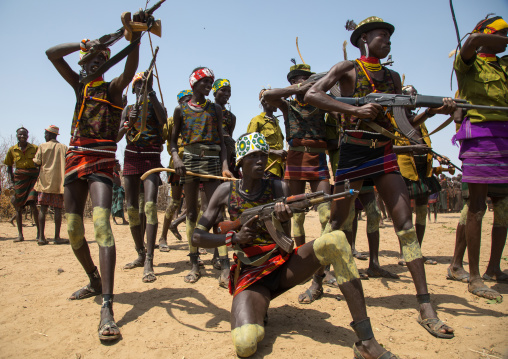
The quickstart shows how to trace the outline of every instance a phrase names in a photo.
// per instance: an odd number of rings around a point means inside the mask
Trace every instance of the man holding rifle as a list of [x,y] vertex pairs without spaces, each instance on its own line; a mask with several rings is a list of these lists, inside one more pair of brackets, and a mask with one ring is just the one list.
[[[379,104],[373,103],[357,107],[340,102],[325,94],[338,82],[342,96],[358,98],[371,93],[394,94],[402,94],[400,74],[381,66],[380,59],[387,57],[391,49],[390,38],[394,31],[394,26],[377,17],[371,17],[364,20],[357,26],[348,22],[349,29],[354,29],[350,42],[361,50],[361,58],[354,61],[344,61],[337,64],[306,93],[305,102],[328,111],[336,111],[343,114],[342,125],[345,132],[340,145],[340,157],[335,179],[335,192],[343,191],[345,181],[349,179],[352,188],[358,190],[367,182],[373,182],[392,216],[395,230],[401,244],[404,258],[411,273],[416,288],[420,314],[417,320],[428,332],[437,337],[450,339],[454,336],[453,330],[440,320],[431,305],[426,279],[423,259],[412,220],[409,196],[405,183],[400,174],[392,144],[394,127],[390,112],[385,113]],[[429,109],[411,119],[411,126],[417,127],[430,116],[436,113],[451,114],[455,109],[455,103],[450,99],[444,99],[444,106]],[[332,229],[339,229],[348,216],[350,203],[354,199],[348,198],[342,204],[332,203],[331,218]]]
[[[235,221],[247,210],[253,207],[269,204],[277,198],[286,197],[289,191],[287,184],[275,179],[264,179],[264,170],[267,164],[269,148],[263,135],[259,133],[251,133],[240,136],[236,144],[236,161],[243,173],[242,180],[221,184],[214,193],[207,208],[196,227],[192,240],[193,245],[206,248],[214,248],[226,245],[234,248],[236,263],[232,266],[229,285],[230,293],[234,295],[232,306],[232,338],[237,354],[242,357],[252,356],[257,351],[257,343],[264,338],[264,323],[270,302],[274,298],[309,278],[322,266],[333,265],[340,288],[344,295],[353,318],[352,326],[360,340],[354,346],[355,358],[397,358],[377,344],[366,310],[363,291],[358,272],[347,239],[342,231],[334,231],[293,250],[284,251],[276,242],[267,229],[267,224],[262,223],[257,216],[253,216],[245,222],[239,231],[230,231],[226,234],[214,234],[208,233],[221,213],[222,207],[227,205],[231,219]],[[284,233],[284,237],[290,236],[292,211],[290,205],[281,201],[274,205],[272,219],[274,227]]]
[[[90,279],[91,282],[71,295],[70,300],[82,299],[102,294],[102,303],[98,333],[100,340],[109,341],[122,337],[113,317],[113,295],[116,249],[110,223],[112,196],[113,170],[115,163],[116,141],[123,108],[122,94],[136,72],[139,56],[139,46],[134,46],[127,58],[123,74],[106,83],[98,70],[109,60],[110,52],[99,40],[84,40],[80,42],[60,44],[45,51],[49,59],[66,82],[70,84],[76,95],[76,105],[71,130],[72,137],[66,157],[64,188],[64,198],[69,238],[74,253]],[[99,246],[100,274],[92,259],[84,234],[83,213],[89,191],[92,202],[95,240]],[[63,57],[80,50],[80,58],[91,53],[92,47],[95,51],[82,66],[82,75],[98,74],[96,78],[87,84],[80,83],[80,75],[74,71]],[[146,22],[147,15],[142,11],[133,15],[135,22]],[[139,41],[140,33],[136,32],[132,34],[132,43]]]

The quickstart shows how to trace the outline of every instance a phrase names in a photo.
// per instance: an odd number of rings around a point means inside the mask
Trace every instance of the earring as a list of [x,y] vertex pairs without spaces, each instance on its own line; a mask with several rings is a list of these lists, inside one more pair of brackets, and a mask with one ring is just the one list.
[[364,40],[365,56],[368,57],[369,57],[369,49],[366,41]]

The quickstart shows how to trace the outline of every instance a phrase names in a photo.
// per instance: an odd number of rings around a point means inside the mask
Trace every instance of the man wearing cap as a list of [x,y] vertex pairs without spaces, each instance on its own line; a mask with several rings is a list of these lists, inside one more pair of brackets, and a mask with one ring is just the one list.
[[[376,341],[366,309],[363,291],[356,266],[350,248],[343,232],[335,231],[326,234],[287,253],[281,250],[267,231],[265,224],[254,217],[249,220],[237,231],[230,231],[226,234],[211,234],[209,231],[221,213],[223,206],[227,207],[232,221],[236,220],[247,208],[272,203],[275,199],[288,196],[288,187],[286,183],[274,178],[265,179],[264,174],[268,157],[269,147],[263,135],[259,133],[249,133],[239,137],[236,143],[236,164],[241,168],[243,175],[240,181],[221,184],[214,193],[207,208],[196,227],[192,241],[194,245],[206,248],[215,248],[225,244],[235,251],[235,263],[231,269],[229,289],[233,297],[231,313],[232,340],[237,354],[241,357],[248,357],[256,353],[258,343],[263,340],[265,333],[264,325],[268,319],[267,312],[271,300],[304,281],[321,267],[333,264],[340,288],[344,295],[353,319],[351,325],[360,340],[353,345],[355,358],[377,358],[388,359],[397,357],[380,346]],[[273,223],[280,231],[290,235],[292,211],[285,203],[278,202],[275,206]]]
[[[368,182],[374,184],[392,216],[395,231],[401,243],[403,255],[412,276],[416,289],[419,306],[419,315],[417,321],[434,336],[448,339],[453,337],[453,330],[441,321],[432,307],[427,286],[423,259],[413,223],[408,192],[405,183],[400,174],[391,140],[394,129],[389,113],[385,113],[379,104],[369,104],[358,107],[340,103],[325,93],[338,82],[341,93],[344,97],[362,97],[372,92],[396,94],[402,94],[401,81],[399,74],[382,66],[379,60],[388,56],[391,49],[390,38],[394,31],[394,26],[377,17],[371,17],[361,22],[358,26],[350,26],[354,31],[351,37],[351,43],[359,48],[362,56],[354,61],[344,61],[337,64],[305,94],[305,101],[324,110],[342,112],[342,126],[345,133],[341,141],[339,162],[335,180],[335,192],[343,191],[345,180],[350,181],[352,188],[358,190]],[[353,198],[332,202],[331,229],[338,229],[347,218]],[[415,128],[429,117],[436,113],[450,114],[456,109],[455,103],[450,99],[444,99],[444,105],[439,108],[428,109],[410,120]],[[376,126],[370,126],[370,122],[375,122]],[[381,134],[389,131],[388,135]]]
[[[461,142],[459,157],[463,162],[463,182],[468,184],[469,192],[469,207],[466,220],[465,230],[468,252],[470,276],[468,290],[479,297],[501,300],[502,296],[496,291],[483,283],[479,270],[479,261],[482,220],[486,210],[486,199],[490,184],[508,185],[508,117],[505,112],[499,111],[469,109],[455,138]],[[454,66],[458,81],[460,97],[475,105],[508,106],[508,56],[501,57],[495,56],[506,50],[508,43],[508,23],[499,16],[488,17],[480,21],[457,54]],[[498,280],[505,277],[497,264],[488,269],[483,278],[487,280]],[[508,224],[508,204],[505,196],[500,205],[505,216],[496,219],[497,225],[505,228]],[[503,240],[497,242],[495,250],[501,254],[506,240],[506,231]]]
[[[153,269],[154,251],[158,225],[157,210],[157,205],[158,188],[161,182],[159,173],[152,173],[142,182],[140,178],[144,173],[154,168],[162,167],[160,154],[163,149],[163,127],[166,122],[166,114],[152,87],[153,76],[146,80],[144,72],[140,72],[134,76],[132,83],[132,90],[136,97],[135,105],[127,105],[122,112],[122,120],[118,131],[117,143],[125,136],[127,143],[124,155],[124,166],[123,171],[128,219],[130,229],[138,256],[135,260],[125,265],[123,269],[132,269],[138,267],[144,267],[142,278],[143,283],[153,283],[157,278]],[[146,251],[144,243],[145,231],[142,230],[142,224],[140,216],[140,209],[142,204],[146,219]],[[144,196],[144,204],[139,203],[141,183]],[[143,102],[146,97],[146,107]],[[143,93],[146,87],[147,94]]]
[[[199,257],[198,248],[192,245],[192,237],[198,217],[198,209],[199,183],[203,183],[206,200],[209,200],[220,183],[218,178],[214,178],[221,174],[226,177],[234,177],[228,168],[227,153],[223,136],[222,123],[222,110],[221,106],[206,99],[210,92],[215,78],[212,70],[205,67],[198,67],[192,71],[189,80],[193,92],[191,99],[186,103],[182,103],[175,108],[173,116],[174,125],[171,137],[171,154],[176,172],[180,177],[180,182],[184,187],[187,208],[186,229],[190,252],[189,256],[192,267],[190,272],[183,278],[186,283],[194,283],[198,281],[201,275],[199,268]],[[230,266],[227,249],[224,245],[218,248],[222,270],[219,279],[219,286],[226,286]],[[178,155],[178,137],[181,137],[184,151],[182,160]],[[207,175],[211,177],[204,178],[187,174],[187,171]]]
[[[7,170],[12,187],[14,187],[14,195],[11,201],[16,211],[16,219],[18,231],[18,238],[13,241],[18,242],[24,241],[22,226],[22,209],[28,204],[31,208],[33,217],[37,227],[37,234],[36,239],[39,239],[39,234],[38,213],[36,205],[37,199],[37,193],[34,187],[38,177],[39,171],[33,160],[37,151],[38,146],[28,143],[29,134],[26,128],[22,127],[16,130],[17,144],[9,148],[3,164],[7,165]],[[12,170],[15,165],[15,171]]]
[[264,112],[252,118],[248,126],[247,131],[248,133],[255,132],[261,133],[265,138],[270,148],[270,151],[267,164],[268,171],[265,168],[265,173],[267,177],[272,177],[278,179],[282,179],[284,175],[284,164],[287,154],[287,152],[283,150],[284,142],[284,136],[279,125],[278,119],[274,116],[274,112],[277,111],[277,108],[267,103],[263,96],[266,89],[262,89],[259,94],[259,99]]
[[[325,111],[304,102],[304,95],[313,83],[302,85],[313,73],[309,64],[296,64],[290,68],[287,78],[291,85],[285,88],[266,90],[263,94],[263,99],[269,104],[280,109],[284,117],[287,139],[289,146],[287,157],[284,179],[288,182],[290,195],[297,195],[305,192],[306,181],[310,183],[311,192],[322,191],[330,195],[331,189],[329,181],[330,176],[326,158],[327,143],[326,138]],[[321,270],[313,276],[313,281],[310,288],[300,295],[298,299],[300,303],[305,304],[311,303],[323,295],[323,279],[328,275],[325,281],[331,283],[336,283],[331,273]],[[299,246],[305,243],[305,233],[304,229],[305,213],[295,213],[293,217],[293,233],[296,245]],[[321,232],[323,235],[330,218],[330,203],[323,203],[318,206],[319,219],[322,227]],[[296,96],[292,99],[286,100],[289,96]]]
[[39,245],[49,244],[45,237],[45,220],[48,207],[53,207],[54,211],[55,229],[54,244],[68,244],[69,240],[60,238],[60,230],[62,218],[62,210],[64,207],[64,200],[63,196],[64,190],[65,155],[68,149],[66,145],[59,143],[56,139],[59,134],[59,128],[51,124],[45,131],[45,142],[38,147],[37,152],[34,159],[34,163],[40,166],[39,176],[34,188],[38,193],[38,204],[40,207],[39,216],[40,236],[38,242]]

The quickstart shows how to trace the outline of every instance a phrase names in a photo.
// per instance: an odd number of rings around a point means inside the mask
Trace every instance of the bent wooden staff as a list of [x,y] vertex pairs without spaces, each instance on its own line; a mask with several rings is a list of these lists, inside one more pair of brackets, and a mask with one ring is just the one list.
[[[204,178],[215,179],[226,181],[236,181],[239,179],[235,178],[231,178],[219,176],[201,174],[197,173],[194,173],[190,171],[186,171],[186,175],[190,175]],[[177,173],[174,169],[166,168],[155,168],[146,172],[141,176],[141,180],[145,180],[148,176],[154,173],[163,172]]]

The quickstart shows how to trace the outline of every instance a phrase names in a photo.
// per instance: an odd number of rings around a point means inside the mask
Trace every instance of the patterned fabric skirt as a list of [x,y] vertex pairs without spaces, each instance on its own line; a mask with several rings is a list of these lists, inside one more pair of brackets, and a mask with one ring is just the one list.
[[162,167],[160,153],[162,148],[154,146],[144,147],[139,147],[132,145],[127,145],[124,155],[124,169],[123,174],[124,176],[135,175],[141,175],[150,170],[154,168],[158,168]]
[[65,176],[64,185],[65,186],[78,179],[82,179],[102,182],[112,186],[113,182],[113,170],[115,163],[115,154],[117,146],[115,142],[110,140],[83,138],[71,139],[71,141],[66,156]]
[[[325,180],[330,178],[329,170],[327,164],[325,151],[321,152],[323,153],[296,151],[290,148],[288,152],[286,163],[286,167],[284,179],[289,180],[305,180],[309,181],[316,180]],[[304,146],[309,148],[326,149],[326,141],[321,140],[299,139],[293,139],[289,141],[290,147],[299,147]]]
[[459,158],[463,162],[462,166],[463,172],[462,182],[469,183],[508,184],[508,121],[504,122],[495,122],[471,123],[467,118],[462,123],[461,127],[454,138],[462,141],[459,154]]
[[[221,175],[221,170],[220,157],[216,156],[206,156],[200,157],[199,155],[195,155],[187,153],[184,153],[183,158],[183,163],[188,171],[201,174],[219,176]],[[180,178],[180,184],[195,182],[213,181],[216,179],[211,179],[199,177],[197,176],[187,175]]]
[[[335,185],[342,185],[346,179],[352,182],[364,179],[363,185],[373,185],[372,179],[381,175],[393,172],[399,172],[396,155],[393,150],[391,141],[383,147],[373,148],[367,146],[341,142],[338,168],[335,175]],[[381,142],[390,140],[382,135],[363,132],[352,132],[348,131],[348,135],[353,137]]]
[[[487,197],[497,197],[501,198],[508,197],[508,186],[505,184],[489,184],[488,187]],[[464,199],[468,199],[469,197],[469,187],[467,183],[462,182],[462,198]]]
[[[230,271],[229,284],[229,293],[235,296],[253,284],[261,280],[278,269],[289,260],[290,256],[296,253],[298,249],[295,249],[292,254],[287,254],[283,257],[277,249],[274,253],[268,260],[259,266],[252,266],[246,265],[240,262],[234,254],[235,265],[233,264]],[[266,252],[273,249],[274,245],[270,245],[266,246],[254,246],[245,248],[245,254],[248,255],[249,250],[255,251],[261,247],[266,247]],[[238,278],[235,279],[235,273],[239,270]],[[276,290],[276,288],[272,288],[271,289]]]
[[48,206],[50,207],[63,209],[64,207],[64,199],[63,194],[48,193],[40,192],[38,194],[38,205],[43,206]]
[[37,202],[37,192],[34,188],[39,174],[39,170],[37,168],[21,169],[16,168],[14,175],[14,186],[15,198],[13,204],[16,208],[24,207],[28,202],[32,201]]
[[427,165],[427,155],[417,156],[415,154],[414,159],[419,179],[415,181],[410,180],[404,177],[403,178],[405,182],[409,193],[410,199],[416,199],[420,197],[428,196],[441,191],[441,187],[437,178],[433,175],[430,177],[426,177]]
[[113,184],[113,189],[112,206],[111,213],[113,217],[120,217],[120,218],[124,217],[124,207],[125,191],[123,187]]

